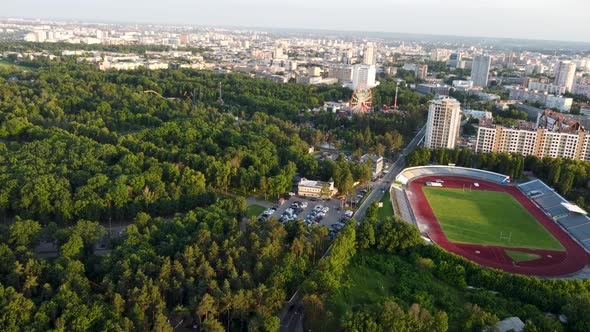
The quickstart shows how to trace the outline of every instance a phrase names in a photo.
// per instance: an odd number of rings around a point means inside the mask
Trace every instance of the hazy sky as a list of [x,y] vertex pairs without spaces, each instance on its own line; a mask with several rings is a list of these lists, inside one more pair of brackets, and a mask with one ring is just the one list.
[[75,19],[86,21],[106,21],[150,23],[182,23],[204,25],[224,25],[254,27],[298,28],[438,34],[586,41],[590,43],[590,0],[369,0],[156,0],[6,0],[1,7],[0,15],[4,17]]

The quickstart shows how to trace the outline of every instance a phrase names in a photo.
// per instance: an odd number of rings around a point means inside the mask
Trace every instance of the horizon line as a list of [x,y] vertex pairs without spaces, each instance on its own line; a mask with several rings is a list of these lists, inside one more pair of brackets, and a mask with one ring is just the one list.
[[184,26],[207,28],[256,29],[267,32],[270,30],[291,30],[295,32],[336,32],[340,33],[373,34],[377,33],[386,34],[395,34],[411,36],[440,37],[454,38],[475,39],[485,39],[482,41],[493,39],[499,40],[514,41],[551,42],[581,44],[590,47],[590,41],[545,39],[525,37],[513,37],[491,36],[482,35],[474,36],[451,34],[423,33],[394,31],[372,30],[355,30],[327,28],[291,27],[284,26],[276,27],[248,25],[210,24],[181,23],[145,21],[146,20],[132,21],[126,21],[103,19],[94,19],[46,17],[47,18],[37,17],[34,18],[21,16],[0,16],[0,20],[14,19],[27,20],[44,20],[58,22],[72,22],[84,24],[106,24],[137,25]]

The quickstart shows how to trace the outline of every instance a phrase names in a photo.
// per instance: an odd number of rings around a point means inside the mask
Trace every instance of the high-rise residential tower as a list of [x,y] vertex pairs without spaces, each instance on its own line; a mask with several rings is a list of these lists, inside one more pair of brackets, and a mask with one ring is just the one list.
[[489,73],[491,62],[491,57],[483,55],[475,55],[472,63],[471,80],[473,81],[473,85],[479,87],[486,87],[488,84]]
[[375,63],[375,56],[374,47],[373,43],[367,43],[367,44],[363,52],[363,64],[368,65],[374,65]]
[[443,97],[430,101],[425,137],[424,146],[428,148],[446,148],[453,149],[459,136],[461,117],[460,103],[456,99],[449,97]]
[[560,61],[556,68],[555,85],[561,86],[565,87],[567,92],[571,92],[574,83],[576,67],[575,63],[568,61]]
[[352,81],[352,89],[356,89],[362,86],[366,87],[371,88],[375,87],[377,85],[375,80],[376,76],[376,69],[375,65],[357,64],[353,66]]

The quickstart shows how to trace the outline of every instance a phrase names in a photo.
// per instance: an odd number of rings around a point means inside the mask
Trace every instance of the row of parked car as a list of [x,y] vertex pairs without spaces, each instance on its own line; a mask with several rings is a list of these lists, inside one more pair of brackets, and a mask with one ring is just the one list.
[[366,189],[362,189],[359,194],[358,193],[356,197],[353,201],[354,204],[358,204],[363,198],[367,193],[367,191]]
[[344,217],[338,221],[330,226],[329,232],[328,234],[331,239],[333,239],[336,235],[345,225],[349,218],[345,217]]
[[279,219],[279,221],[284,223],[293,220],[297,219],[298,215],[306,208],[308,207],[308,203],[306,202],[295,201],[281,216]]
[[278,207],[277,205],[267,209],[259,216],[258,220],[259,222],[263,222],[269,219],[276,211]]
[[313,223],[319,223],[325,216],[328,213],[329,209],[328,207],[325,207],[321,205],[316,205],[314,208],[307,217],[306,216],[305,222],[307,225],[311,225]]

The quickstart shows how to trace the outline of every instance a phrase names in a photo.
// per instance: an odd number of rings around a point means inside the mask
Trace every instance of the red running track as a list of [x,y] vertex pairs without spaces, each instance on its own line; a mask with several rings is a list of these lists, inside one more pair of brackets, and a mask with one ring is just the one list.
[[[407,196],[421,232],[425,232],[436,243],[448,251],[460,255],[481,265],[501,269],[508,272],[528,275],[552,277],[570,275],[584,268],[590,261],[590,255],[534,203],[514,185],[504,185],[484,180],[458,176],[437,175],[417,178],[411,181],[408,186]],[[431,182],[438,179],[444,180],[444,187],[451,188],[458,188],[469,187],[473,190],[502,191],[510,194],[538,220],[564,247],[566,251],[545,250],[503,247],[491,245],[486,245],[455,243],[448,240],[444,234],[422,190],[426,182]],[[515,263],[504,251],[506,249],[532,253],[543,256],[539,259],[523,262]],[[475,182],[479,184],[479,188],[472,186]]]

